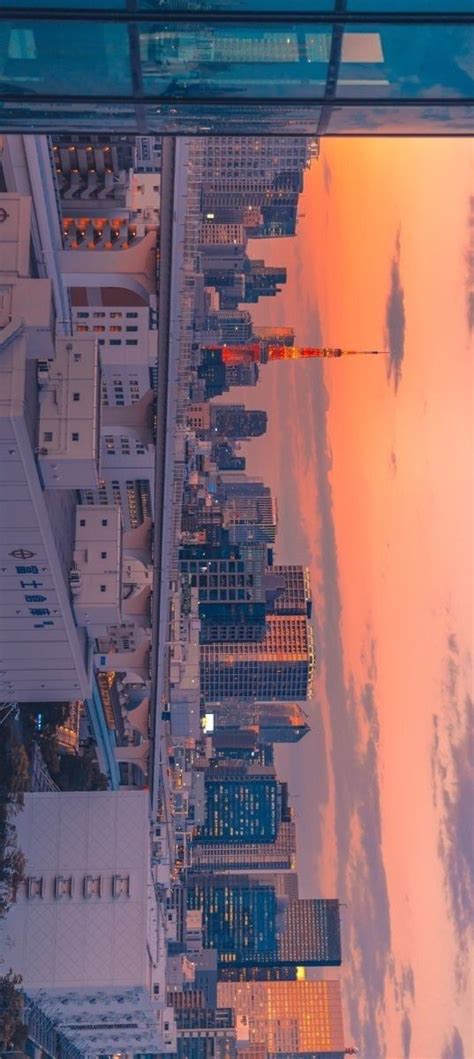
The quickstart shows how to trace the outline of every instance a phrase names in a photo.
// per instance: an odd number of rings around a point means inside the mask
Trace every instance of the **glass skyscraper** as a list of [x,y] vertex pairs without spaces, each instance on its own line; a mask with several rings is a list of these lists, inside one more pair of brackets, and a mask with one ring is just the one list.
[[0,128],[22,131],[76,130],[198,134],[284,133],[291,134],[467,134],[472,127],[474,33],[471,0],[296,0],[291,6],[283,0],[4,0],[0,16]]
[[187,910],[200,909],[203,914],[203,937],[205,946],[218,949],[218,969],[255,967],[287,968],[301,966],[338,966],[341,962],[341,943],[339,901],[335,899],[278,899],[274,887],[245,875],[194,874],[189,873],[186,889]]

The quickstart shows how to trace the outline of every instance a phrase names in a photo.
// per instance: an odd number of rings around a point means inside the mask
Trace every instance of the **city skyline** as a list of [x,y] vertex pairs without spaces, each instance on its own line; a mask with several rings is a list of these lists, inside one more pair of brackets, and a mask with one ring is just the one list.
[[[366,1059],[466,1059],[469,1052],[469,723],[471,528],[465,502],[472,479],[468,326],[469,144],[437,141],[294,142],[252,138],[221,154],[218,140],[196,140],[74,143],[6,137],[2,143],[3,314],[0,321],[1,429],[4,475],[1,613],[3,766],[11,778],[1,798],[3,879],[0,933],[23,980],[30,1021],[54,1036],[53,1059],[66,1042],[73,1059],[136,1049],[180,1059],[261,1059],[354,1054],[358,1045]],[[224,1002],[225,989],[258,1005],[282,1003],[280,1027],[249,1036],[248,1013]],[[304,994],[311,998],[313,1044],[296,1030]],[[389,350],[387,357],[341,357],[353,348]],[[452,296],[435,316],[426,290]],[[441,192],[449,175],[459,194],[449,204]],[[440,255],[433,262],[432,231],[435,211]],[[134,961],[119,956],[133,934]],[[68,959],[68,924],[77,941]],[[420,180],[431,181],[420,208]]]

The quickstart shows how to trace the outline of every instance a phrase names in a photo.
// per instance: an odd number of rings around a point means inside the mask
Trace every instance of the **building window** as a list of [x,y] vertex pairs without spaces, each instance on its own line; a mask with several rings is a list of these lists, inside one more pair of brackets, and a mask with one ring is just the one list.
[[103,593],[107,592],[106,591],[106,585],[102,584],[100,586],[100,591]]
[[80,393],[78,392],[74,392],[73,395],[73,401],[75,402],[79,402],[80,398]]
[[79,441],[79,433],[77,432],[73,432],[72,435],[72,441],[76,442]]
[[120,345],[122,340],[120,339],[110,339],[110,345],[116,346]]
[[43,435],[43,440],[46,442],[52,442],[53,440],[53,433],[49,431],[45,431]]
[[129,320],[131,318],[135,319],[138,318],[138,313],[136,312],[128,312],[127,311],[126,316]]
[[121,319],[122,317],[122,312],[115,311],[110,313],[110,318],[113,319],[117,319],[117,318]]
[[110,331],[113,332],[121,332],[122,330],[122,326],[120,325],[111,325],[110,327]]
[[103,333],[105,330],[105,326],[103,325],[94,325],[93,330],[96,333]]
[[107,552],[101,552],[101,559],[106,559],[107,557]]
[[126,327],[126,331],[129,332],[136,332],[138,331],[138,327],[135,325],[127,325]]
[[137,344],[137,340],[135,339],[127,339],[126,341],[126,345],[129,346],[136,346]]
[[77,313],[77,318],[87,318],[89,317],[89,313],[87,312],[82,311]]
[[106,316],[105,312],[94,312],[93,315],[94,318],[103,318]]
[[108,525],[108,520],[106,519],[102,519],[101,522],[102,526],[104,526],[104,527]]
[[85,527],[86,523],[86,519],[81,518],[80,521],[80,525],[81,527]]
[[79,362],[81,361],[81,353],[75,352],[74,355],[74,362],[78,363]]

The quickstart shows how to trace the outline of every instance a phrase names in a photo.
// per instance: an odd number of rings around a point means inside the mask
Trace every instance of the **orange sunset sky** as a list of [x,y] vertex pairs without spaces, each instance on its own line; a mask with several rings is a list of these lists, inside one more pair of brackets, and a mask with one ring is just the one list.
[[348,1042],[357,1044],[364,1059],[473,1059],[470,945],[472,918],[472,594],[473,374],[469,324],[469,244],[473,233],[472,144],[465,140],[326,140],[304,183],[297,239],[249,243],[249,256],[288,266],[288,284],[276,299],[263,299],[253,314],[256,322],[293,324],[298,342],[391,350],[389,359],[267,365],[255,390],[234,391],[231,399],[269,410],[268,434],[246,446],[248,469],[271,485],[280,502],[276,561],[308,563],[312,572],[318,666],[314,700],[307,705],[313,730],[299,746],[279,754],[279,769],[289,781],[297,814],[301,895],[341,896],[345,961],[342,970]]

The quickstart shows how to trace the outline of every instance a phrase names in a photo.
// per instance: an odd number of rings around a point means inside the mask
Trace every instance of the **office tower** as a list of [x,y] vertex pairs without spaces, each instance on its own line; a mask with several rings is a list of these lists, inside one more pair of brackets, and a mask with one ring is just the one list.
[[246,460],[245,456],[240,456],[236,455],[232,446],[227,442],[217,442],[213,447],[213,457],[219,470],[228,471],[245,471],[246,464]]
[[213,708],[215,731],[215,739],[222,735],[223,740],[227,734],[243,728],[256,727],[258,732],[258,739],[262,742],[274,743],[279,742],[297,742],[310,730],[305,713],[300,705],[296,703],[280,702],[251,702],[242,702],[237,705],[233,702],[226,702],[217,703]]
[[152,1000],[159,964],[157,933],[158,913],[150,866],[148,793],[135,791],[109,792],[59,792],[24,795],[24,810],[15,818],[18,846],[26,856],[25,883],[20,886],[16,900],[0,924],[0,949],[8,952],[9,967],[22,976],[22,988],[60,1030],[85,1054],[173,1050],[173,1018],[166,1019],[166,1008]]
[[236,543],[264,541],[271,544],[275,541],[278,518],[276,502],[272,496],[270,488],[261,482],[243,478],[239,480],[230,480],[224,478],[221,482],[217,495],[223,507],[225,527],[229,528],[230,540]]
[[[342,23],[339,7],[333,4],[322,20],[305,4],[290,13],[276,0],[255,20],[263,5],[255,0],[243,11],[239,0],[215,0],[197,11],[193,0],[170,0],[144,23],[130,15],[122,22],[120,4],[81,11],[64,2],[53,9],[35,0],[27,19],[29,42],[27,58],[16,43],[25,28],[25,17],[14,0],[4,3],[4,29],[0,68],[8,93],[2,105],[2,126],[31,132],[84,127],[132,132],[165,133],[285,134],[358,134],[470,132],[473,88],[464,59],[473,52],[470,5],[460,0],[455,15],[447,2],[424,14],[413,0],[405,4],[405,12],[373,2],[372,22],[361,25],[360,14],[368,8],[345,10]],[[95,62],[89,62],[90,40],[94,41]],[[174,19],[172,24],[162,23],[167,14]]]
[[205,194],[208,185],[214,186],[218,183],[228,181],[230,186],[241,187],[247,184],[251,186],[254,181],[265,179],[270,189],[279,173],[295,171],[300,172],[308,166],[315,152],[315,141],[305,136],[284,137],[272,136],[223,136],[218,138],[209,138],[206,143],[206,149],[202,161],[202,180]]
[[311,697],[314,662],[314,654],[312,630],[304,617],[300,616],[271,615],[266,618],[267,633],[262,641],[250,644],[234,643],[222,644],[218,643],[202,645],[200,649],[200,680],[201,692],[208,703],[217,703],[231,699],[237,702],[244,700],[269,701],[274,699],[284,701],[302,700]]
[[258,967],[335,966],[341,963],[339,900],[307,899],[278,899],[274,887],[264,883],[252,884],[248,875],[203,875],[190,873],[187,881],[186,892],[187,908],[202,910],[204,946],[218,949],[218,968]]
[[247,258],[244,264],[245,288],[244,301],[256,304],[261,296],[272,297],[281,292],[281,285],[285,285],[287,278],[286,268],[281,268],[277,266],[265,266],[264,260],[251,260]]
[[235,1010],[237,1026],[244,1025],[250,1042],[265,1043],[270,1059],[283,1054],[293,1056],[324,1053],[344,1052],[344,1033],[340,983],[336,981],[316,981],[303,980],[286,982],[219,982],[218,987],[218,1001],[220,1005],[227,1005]]
[[[300,614],[310,618],[312,611],[312,601],[309,568],[298,565],[282,565],[274,564],[269,572],[269,581],[276,589],[271,607],[274,613],[283,614]],[[282,591],[278,591],[278,582],[282,585]]]
[[247,410],[244,405],[232,404],[227,405],[211,404],[210,413],[211,413],[210,428],[216,434],[231,439],[246,439],[260,436],[266,432],[267,426],[267,413],[259,410]]
[[252,334],[252,319],[249,310],[216,310],[208,313],[206,319],[206,331],[212,332],[222,342],[233,341],[231,342],[249,341]]
[[225,545],[214,547],[206,545],[198,546],[185,546],[180,549],[179,560],[180,571],[191,587],[198,590],[198,611],[200,622],[200,643],[206,643],[262,640],[266,634],[266,611],[264,577],[266,558],[266,549],[264,543],[251,546]]
[[215,844],[272,843],[276,836],[281,810],[279,803],[279,786],[274,776],[267,774],[271,771],[255,765],[245,766],[237,764],[233,766],[217,765],[209,770],[205,780],[205,821],[198,829],[197,843]]
[[177,1047],[177,1059],[237,1059],[236,1044],[235,1016],[232,1009],[220,1007],[214,1009],[197,1007],[185,1009],[175,1010]]
[[[296,851],[295,823],[291,820],[280,820],[276,836],[272,842],[264,843],[256,840],[217,844],[204,839],[198,843],[193,843],[192,854],[192,870],[198,872],[261,872],[262,882],[265,873],[294,870]],[[274,881],[270,878],[268,883],[274,885]],[[281,896],[277,888],[277,896]]]

